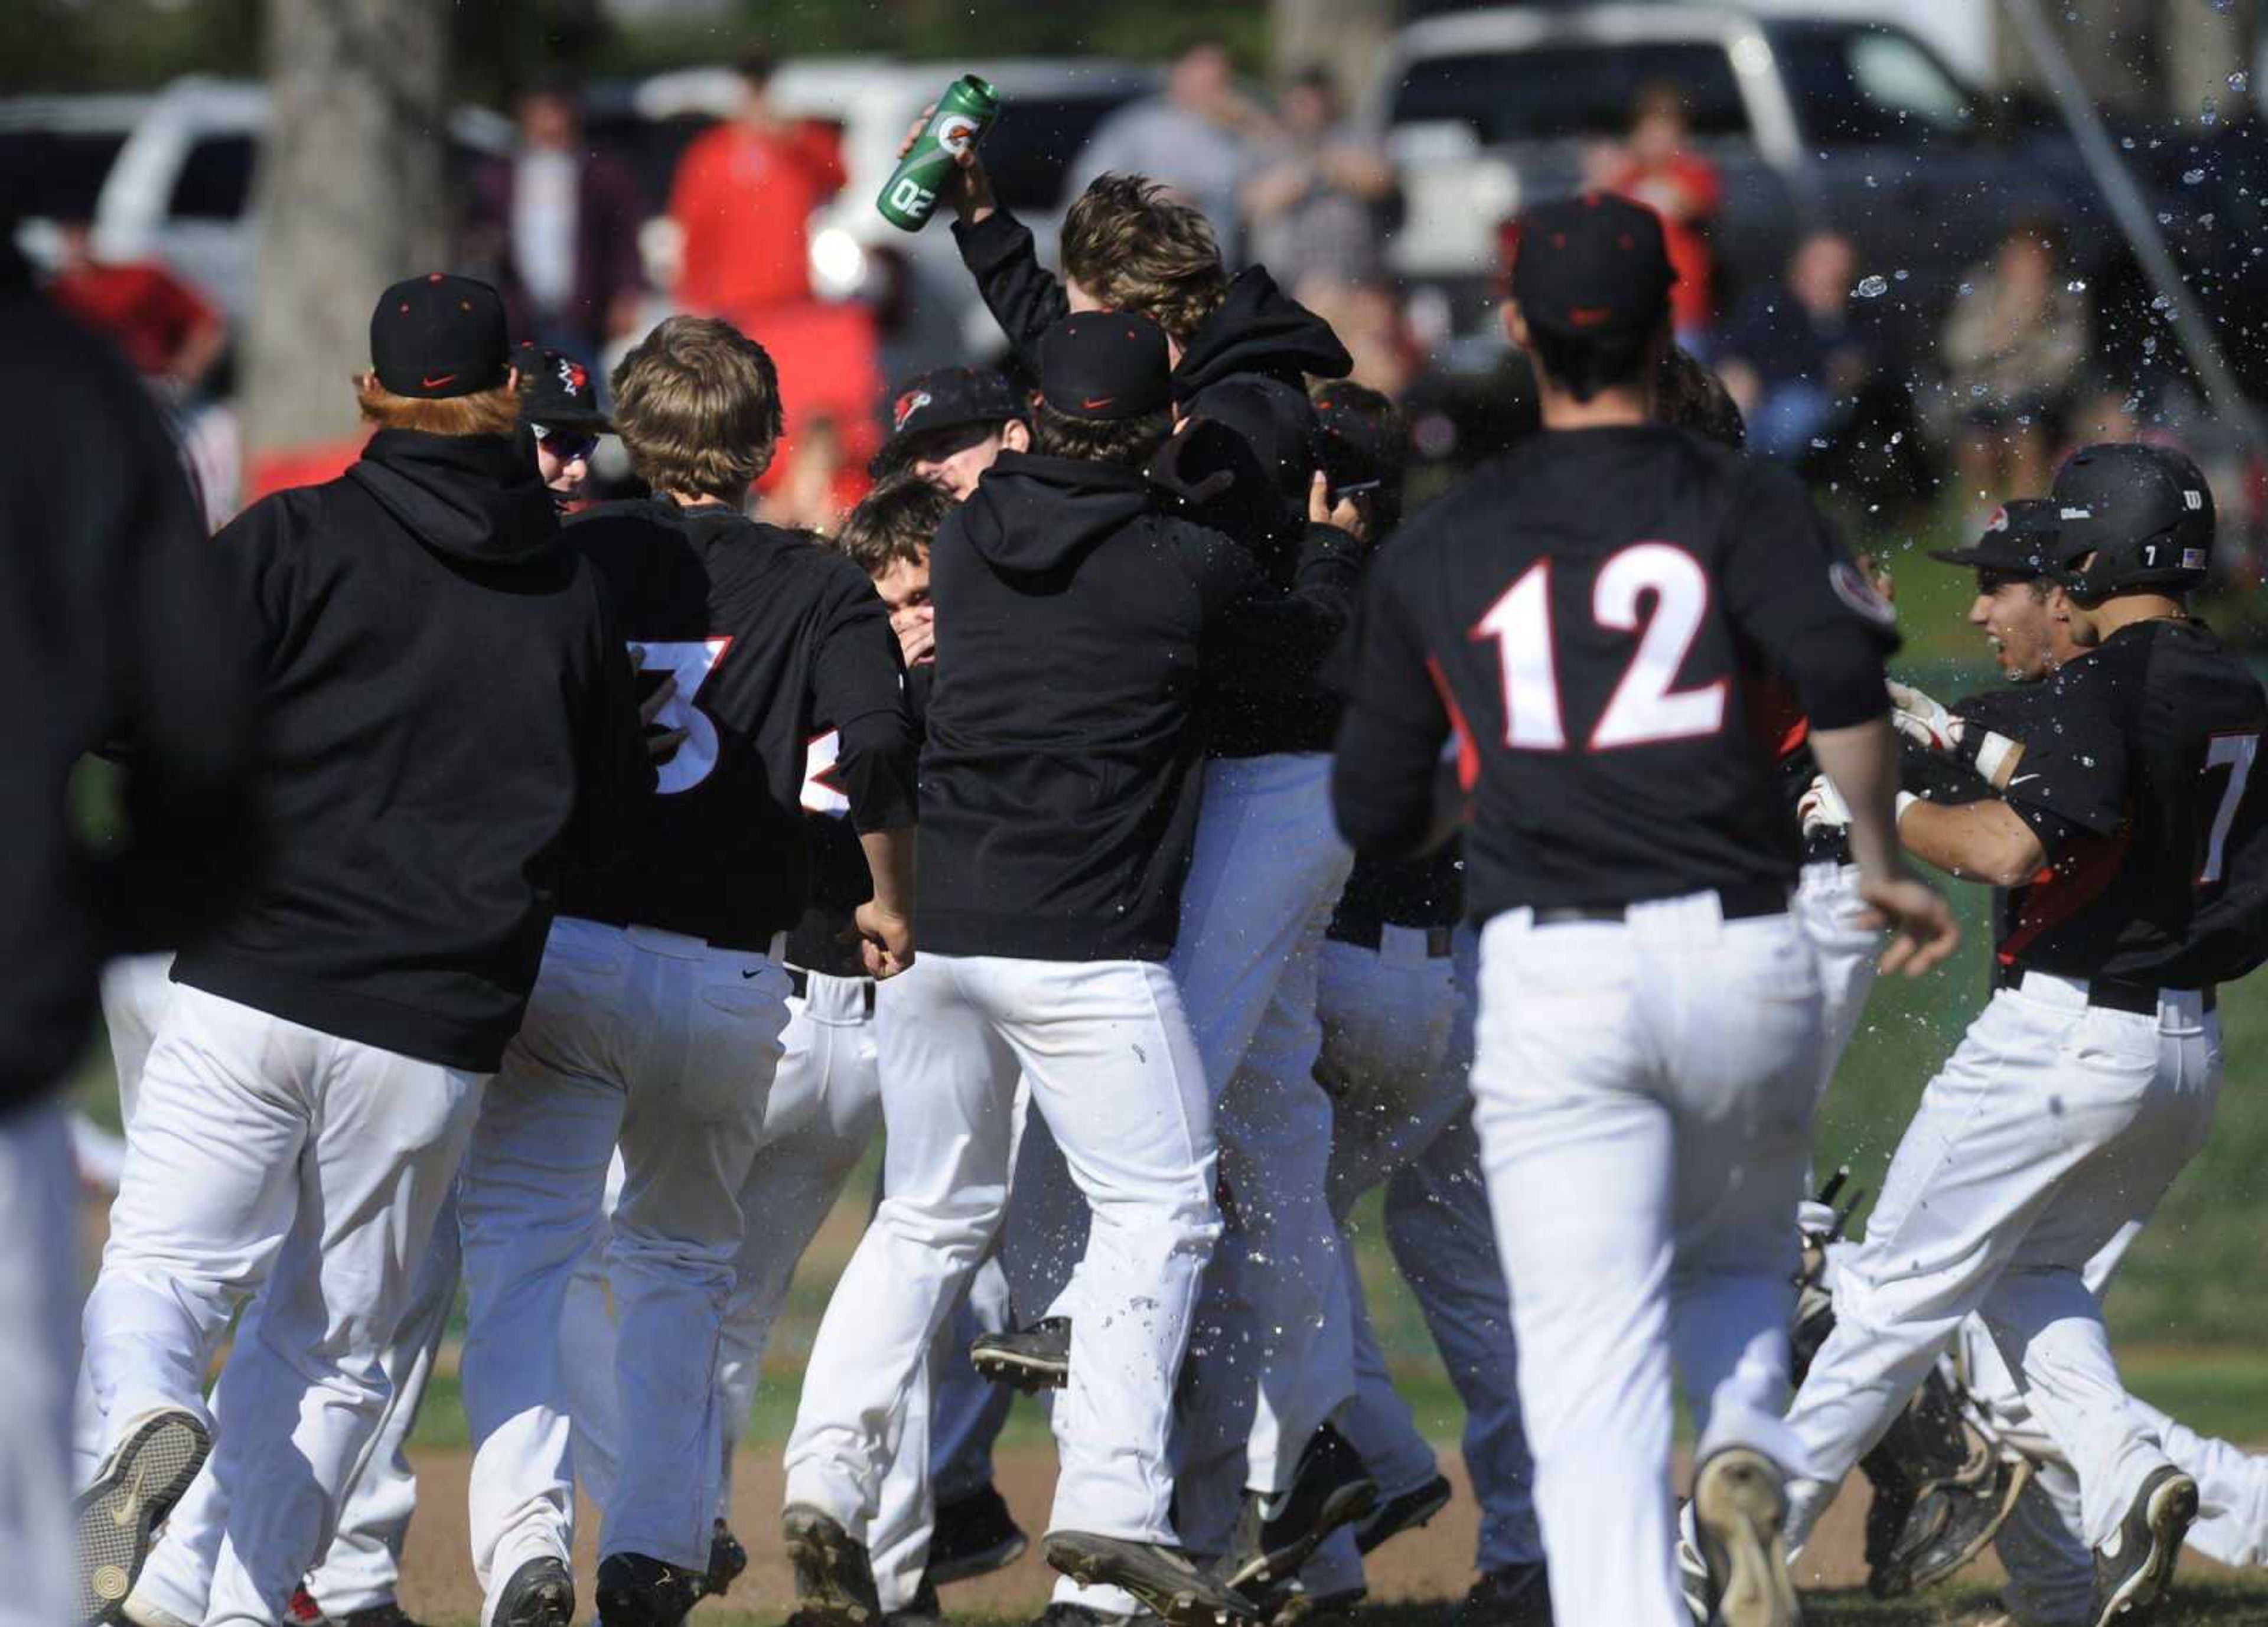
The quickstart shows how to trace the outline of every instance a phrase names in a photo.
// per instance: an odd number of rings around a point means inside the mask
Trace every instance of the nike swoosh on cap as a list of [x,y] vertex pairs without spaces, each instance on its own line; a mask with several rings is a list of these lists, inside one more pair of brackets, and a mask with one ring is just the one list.
[[421,387],[427,388],[438,388],[453,382],[456,375],[452,373],[437,377],[421,377]]
[[1108,407],[1115,401],[1115,397],[1082,399],[1082,409],[1087,410],[1095,410]]

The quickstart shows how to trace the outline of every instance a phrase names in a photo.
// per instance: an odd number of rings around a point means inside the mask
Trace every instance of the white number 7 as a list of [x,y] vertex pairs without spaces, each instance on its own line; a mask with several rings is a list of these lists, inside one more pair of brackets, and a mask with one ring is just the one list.
[[2213,737],[2205,762],[2205,773],[2226,765],[2231,771],[2211,829],[2205,860],[2197,882],[2202,886],[2221,880],[2227,842],[2258,749],[2260,737],[2257,734],[2228,734]]
[[642,655],[642,672],[673,676],[676,681],[676,691],[653,720],[665,730],[685,729],[687,736],[668,761],[657,765],[657,792],[663,795],[681,793],[702,783],[716,768],[720,743],[715,722],[695,704],[696,695],[733,642],[728,636],[696,641],[630,641],[630,647]]

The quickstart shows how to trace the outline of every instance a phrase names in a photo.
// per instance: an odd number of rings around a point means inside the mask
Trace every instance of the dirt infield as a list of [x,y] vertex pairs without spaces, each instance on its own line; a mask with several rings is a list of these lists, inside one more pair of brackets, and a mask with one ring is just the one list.
[[[471,1576],[465,1514],[468,1456],[464,1452],[433,1449],[417,1453],[420,1512],[412,1529],[404,1569],[403,1601],[423,1621],[475,1621],[482,1599]],[[1478,1514],[1461,1465],[1448,1454],[1443,1467],[1457,1486],[1457,1498],[1425,1528],[1398,1538],[1373,1555],[1368,1573],[1373,1602],[1422,1601],[1454,1597],[1470,1583]],[[748,1613],[770,1621],[784,1616],[790,1581],[777,1532],[783,1483],[778,1451],[743,1454],[734,1485],[735,1528],[752,1552],[752,1565],[726,1601],[703,1605],[695,1621]],[[994,1618],[1031,1615],[1045,1601],[1055,1578],[1037,1555],[1036,1544],[1018,1564],[998,1574],[954,1587],[944,1597],[950,1614]],[[1806,1553],[1805,1585],[1850,1587],[1860,1582],[1864,1489],[1855,1489],[1830,1513]],[[1001,1453],[998,1483],[1026,1528],[1036,1535],[1043,1527],[1056,1472],[1051,1451],[1041,1447]],[[595,1529],[587,1507],[578,1527],[578,1577],[586,1593],[596,1564]]]

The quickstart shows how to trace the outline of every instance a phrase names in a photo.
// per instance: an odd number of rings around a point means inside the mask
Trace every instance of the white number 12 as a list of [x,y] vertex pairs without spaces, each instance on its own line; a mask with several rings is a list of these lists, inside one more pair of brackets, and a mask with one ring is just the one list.
[[[1599,627],[1640,635],[1637,648],[1589,738],[1588,749],[1596,751],[1717,733],[1722,725],[1728,687],[1725,679],[1683,692],[1673,688],[1706,615],[1711,587],[1703,566],[1683,548],[1664,542],[1640,542],[1621,549],[1603,563],[1594,581],[1591,612]],[[1559,751],[1567,746],[1550,609],[1550,559],[1534,564],[1479,618],[1472,637],[1497,642],[1503,690],[1506,744],[1515,749]],[[1640,618],[1640,601],[1652,596],[1652,615]]]

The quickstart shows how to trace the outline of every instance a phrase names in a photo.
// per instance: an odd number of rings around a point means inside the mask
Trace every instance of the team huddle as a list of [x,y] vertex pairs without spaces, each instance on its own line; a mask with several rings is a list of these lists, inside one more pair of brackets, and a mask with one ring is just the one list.
[[[342,478],[263,499],[206,543],[207,643],[234,665],[242,862],[158,955],[114,962],[103,985],[129,1144],[101,1271],[84,1311],[71,1572],[47,1623],[387,1624],[416,1487],[403,1451],[461,1283],[472,1557],[486,1627],[568,1627],[578,1486],[602,1514],[594,1601],[604,1627],[669,1627],[741,1572],[731,1466],[792,1274],[880,1128],[880,1198],[816,1335],[788,1448],[782,1524],[806,1627],[935,1621],[940,1588],[1012,1563],[1028,1540],[993,1484],[990,1448],[1015,1389],[1043,1394],[1061,1469],[1042,1548],[1060,1577],[1047,1627],[1285,1622],[1360,1601],[1365,1554],[1437,1513],[1452,1490],[1386,1375],[1343,1226],[1382,1186],[1388,1236],[1467,1410],[1464,1461],[1483,1513],[1471,1627],[1792,1627],[1800,1611],[1788,1562],[1855,1466],[1874,1483],[1867,1557],[1878,1592],[1926,1587],[1999,1541],[2012,1623],[2139,1627],[2161,1601],[2185,1541],[2234,1564],[2268,1558],[2268,1470],[2124,1394],[2098,1295],[2209,1125],[2221,1068],[2215,989],[2268,957],[2268,789],[2250,786],[2268,696],[2186,607],[2213,545],[2213,497],[2178,453],[2093,445],[1958,551],[2009,686],[1948,705],[1887,678],[1896,614],[1790,475],[1742,455],[1738,413],[1670,335],[1673,271],[1653,211],[1600,195],[1536,206],[1521,219],[1506,325],[1535,368],[1542,427],[1403,521],[1403,427],[1328,327],[1254,267],[1229,274],[1202,216],[1138,177],[1104,176],[1070,210],[1054,275],[968,151],[949,193],[958,247],[1032,389],[955,367],[902,386],[872,492],[827,541],[745,517],[782,431],[778,383],[762,347],[717,319],[671,317],[621,363],[605,412],[576,360],[512,346],[492,289],[438,273],[380,296],[359,401],[376,433]],[[1992,998],[1923,1096],[1859,1243],[1812,1189],[1812,1122],[1877,973],[1937,967],[1959,934],[1904,856],[1995,889]],[[649,497],[575,502],[600,435],[618,435]],[[1687,1495],[1672,1482],[1673,1390],[1682,1382],[1697,1436]],[[173,763],[163,735],[122,747],[129,783]]]

